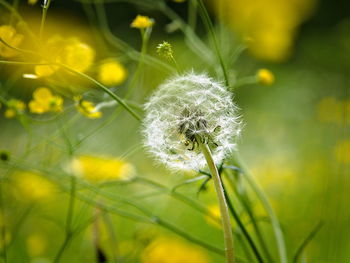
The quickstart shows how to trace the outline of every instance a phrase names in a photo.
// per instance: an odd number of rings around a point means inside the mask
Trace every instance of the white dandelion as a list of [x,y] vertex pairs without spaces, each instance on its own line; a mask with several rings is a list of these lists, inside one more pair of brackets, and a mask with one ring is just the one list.
[[241,130],[240,120],[237,114],[237,108],[232,99],[232,95],[224,86],[203,74],[188,73],[188,74],[170,79],[158,87],[145,105],[146,115],[144,121],[144,127],[143,131],[145,139],[145,144],[149,151],[160,162],[164,163],[170,168],[176,170],[181,170],[202,169],[206,164],[206,160],[203,155],[198,144],[198,140],[208,145],[211,151],[214,160],[216,164],[220,163],[231,151],[235,149],[235,141]]

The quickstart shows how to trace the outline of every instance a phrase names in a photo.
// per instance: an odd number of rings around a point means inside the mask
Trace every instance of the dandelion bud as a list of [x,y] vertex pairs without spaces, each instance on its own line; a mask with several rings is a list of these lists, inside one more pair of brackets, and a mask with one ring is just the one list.
[[257,73],[257,77],[260,84],[268,86],[273,84],[275,80],[275,78],[273,74],[270,70],[266,69],[259,69]]
[[198,169],[202,168],[206,165],[206,161],[198,146],[199,142],[208,144],[211,149],[214,160],[217,163],[221,162],[225,156],[233,150],[235,146],[234,140],[240,132],[240,123],[237,113],[237,108],[232,100],[231,93],[225,89],[226,88],[205,75],[198,75],[190,72],[189,74],[176,77],[167,81],[158,87],[145,106],[146,114],[143,131],[145,138],[145,145],[149,150],[159,161],[164,163],[170,168],[177,170],[183,170]]
[[158,44],[157,49],[157,53],[161,56],[169,60],[173,58],[173,50],[171,44],[165,41],[161,42],[163,43]]

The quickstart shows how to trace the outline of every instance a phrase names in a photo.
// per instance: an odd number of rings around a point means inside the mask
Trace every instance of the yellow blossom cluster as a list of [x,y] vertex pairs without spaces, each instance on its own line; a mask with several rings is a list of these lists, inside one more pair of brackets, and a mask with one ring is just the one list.
[[209,263],[210,261],[207,255],[202,250],[195,246],[186,243],[179,240],[166,237],[159,237],[148,245],[142,253],[141,258],[141,263],[175,263],[179,262],[184,263]]
[[274,0],[211,0],[217,11],[220,18],[227,22],[232,29],[242,35],[243,38],[249,38],[250,40],[247,44],[251,54],[260,59],[278,62],[282,61],[288,58],[292,50],[294,41],[299,25],[308,18],[314,9],[317,0],[292,0],[288,1]]
[[49,89],[44,87],[40,87],[33,92],[33,100],[30,101],[28,105],[30,110],[32,113],[41,114],[48,112],[61,112],[63,109],[63,100],[61,96],[54,96]]
[[[16,29],[9,25],[4,25],[0,26],[0,38],[8,44],[16,48],[17,47],[22,43],[23,39],[23,35],[17,33]],[[17,55],[18,53],[16,50],[9,47],[4,44],[5,43],[0,42],[0,56],[7,58],[13,57]]]
[[[42,51],[44,59],[42,62],[45,63],[60,63],[66,65],[72,69],[80,72],[84,72],[89,69],[92,65],[94,61],[95,56],[95,52],[93,48],[87,44],[83,42],[77,38],[71,38],[65,39],[60,36],[54,36],[48,40]],[[35,74],[39,77],[46,77],[51,75],[55,73],[60,67],[56,65],[36,65],[34,71],[35,69]]]
[[121,159],[113,157],[104,157],[85,155],[77,157],[72,161],[71,166],[73,171],[76,175],[80,176],[86,180],[93,183],[99,183],[109,181],[123,180],[127,180],[133,177],[135,172],[133,165]]
[[74,99],[76,108],[81,114],[91,119],[94,119],[99,118],[102,116],[102,112],[97,109],[93,102],[82,99],[82,97],[80,96],[76,96]]

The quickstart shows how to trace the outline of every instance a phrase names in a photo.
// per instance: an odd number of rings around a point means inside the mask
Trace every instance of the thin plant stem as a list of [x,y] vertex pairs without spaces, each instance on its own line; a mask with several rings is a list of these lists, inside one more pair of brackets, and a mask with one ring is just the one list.
[[226,262],[229,263],[234,263],[234,256],[233,237],[232,230],[229,213],[227,203],[225,197],[224,191],[219,173],[215,164],[208,145],[206,143],[202,143],[201,139],[198,135],[196,139],[207,162],[207,164],[211,173],[217,195],[218,200],[220,209],[222,223],[223,229],[225,246]]
[[42,39],[45,24],[48,10],[51,2],[51,0],[44,0],[44,4],[42,6],[42,13],[40,29],[39,38]]
[[[4,263],[7,263],[7,251],[6,228],[6,221],[4,220],[4,223],[1,227],[0,225],[1,231],[1,236],[0,240],[2,243],[3,250],[2,255],[3,255]],[[0,212],[3,217],[4,218],[5,218],[5,212],[3,196],[3,185],[2,187],[3,182],[3,178],[1,176],[0,178]]]
[[263,205],[270,218],[274,233],[277,245],[280,261],[282,263],[286,263],[288,262],[285,242],[283,233],[279,222],[270,203],[269,203],[268,199],[264,193],[260,188],[260,187],[255,181],[251,174],[249,172],[242,160],[236,154],[235,158],[243,172],[244,177],[258,197]]
[[293,259],[292,263],[296,263],[298,262],[300,257],[302,256],[303,252],[306,247],[319,231],[322,227],[323,225],[323,221],[319,222],[318,223],[312,230],[305,239],[300,245],[297,250],[293,258]]
[[239,186],[237,186],[237,183],[234,183],[231,174],[228,174],[228,171],[226,171],[227,179],[230,184],[231,187],[235,193],[239,201],[243,207],[246,211],[249,217],[258,240],[261,247],[265,255],[267,260],[269,263],[273,263],[274,261],[265,243],[266,243],[263,237],[260,229],[253,212],[250,206],[250,201],[248,197],[245,192],[242,193],[238,191]]
[[54,263],[59,263],[61,258],[71,239],[72,235],[72,223],[74,210],[75,202],[76,181],[76,178],[73,176],[71,176],[70,192],[68,209],[67,213],[65,229],[65,238],[55,258]]
[[225,82],[226,87],[230,87],[230,83],[229,81],[227,69],[225,64],[221,53],[216,35],[214,31],[214,27],[207,11],[202,1],[203,0],[198,0],[199,9],[202,16],[205,24],[211,36],[215,51],[217,55],[220,65],[221,66]]
[[232,203],[231,199],[228,194],[226,190],[226,188],[224,183],[222,180],[222,185],[224,192],[225,198],[227,202],[228,207],[232,215],[237,223],[243,234],[245,236],[259,263],[264,263],[264,261],[258,249],[249,233],[240,219],[240,218]]

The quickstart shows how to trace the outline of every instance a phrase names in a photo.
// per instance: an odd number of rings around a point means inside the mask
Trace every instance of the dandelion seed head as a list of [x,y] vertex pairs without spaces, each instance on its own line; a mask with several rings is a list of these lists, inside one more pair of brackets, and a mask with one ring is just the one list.
[[167,81],[157,89],[145,105],[146,115],[144,121],[144,127],[143,132],[145,139],[145,145],[151,154],[160,162],[165,164],[170,168],[174,170],[190,170],[203,168],[206,164],[205,159],[199,148],[195,138],[200,138],[202,142],[207,143],[211,149],[214,160],[217,163],[221,162],[235,147],[235,140],[240,132],[240,121],[237,115],[237,108],[233,102],[231,94],[224,86],[203,74],[189,73],[185,75],[176,77]]

